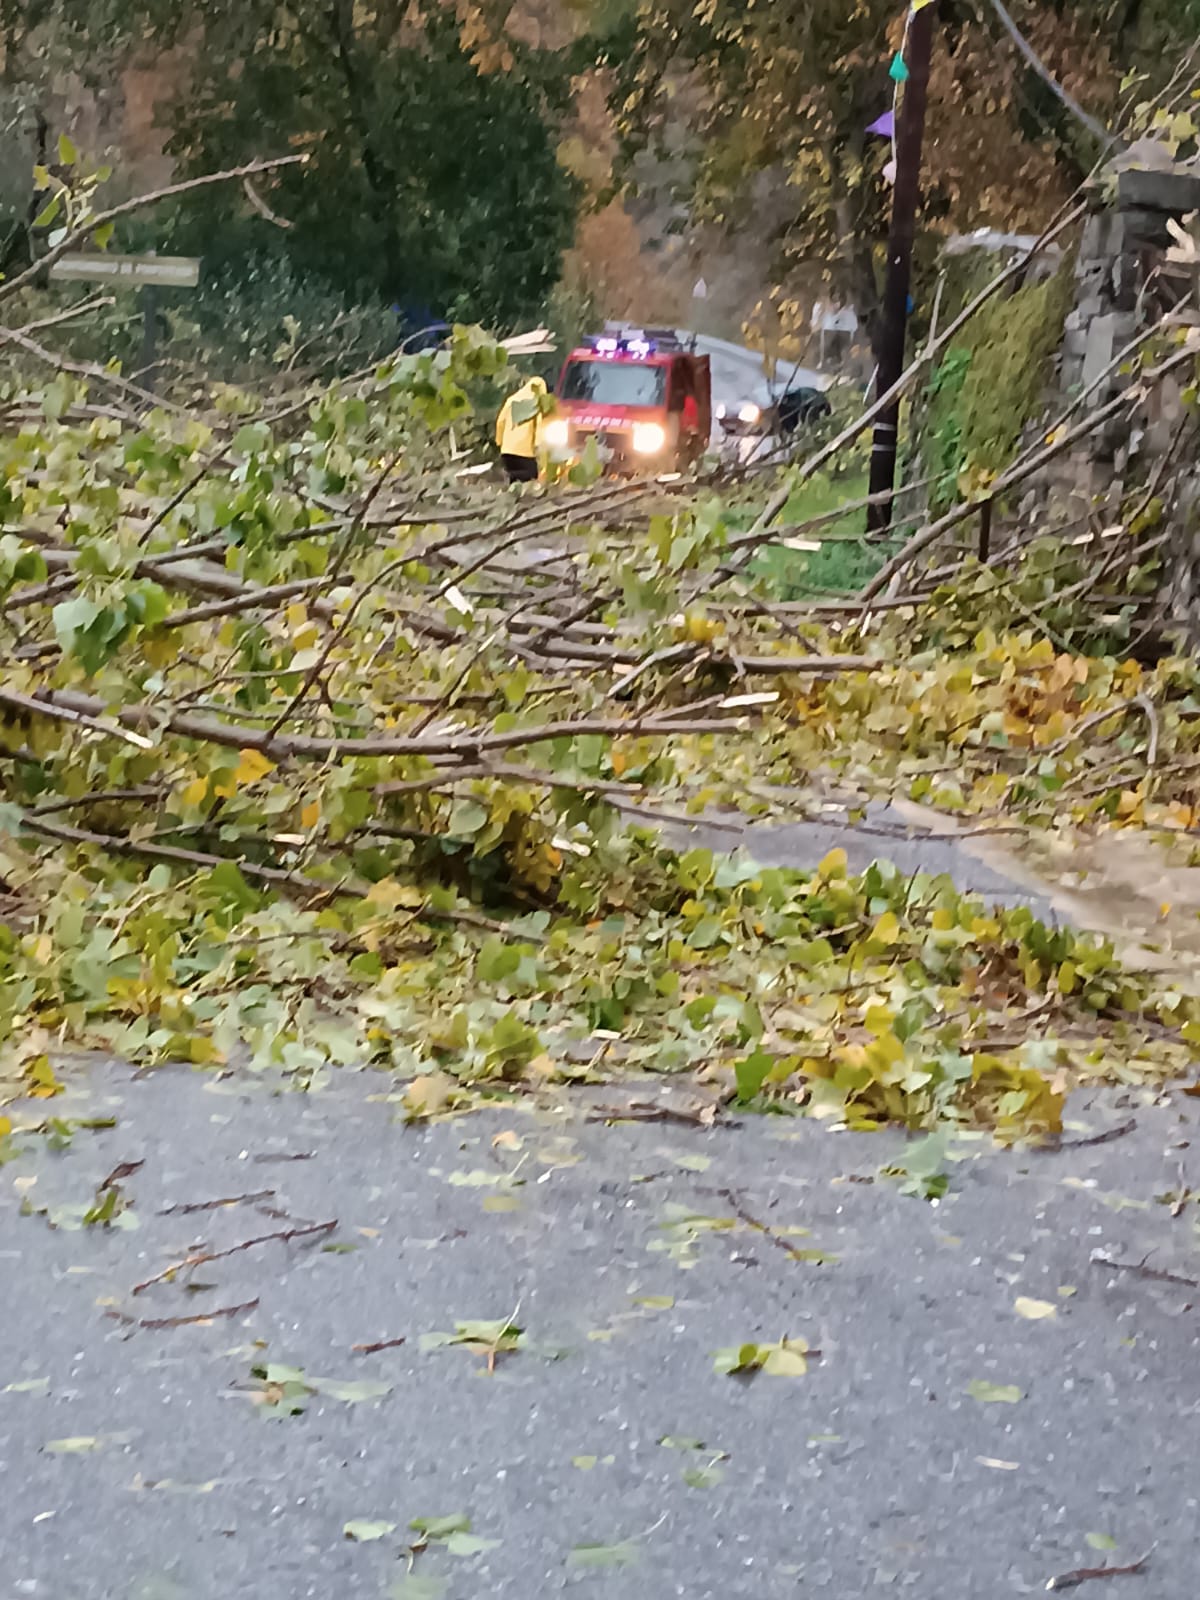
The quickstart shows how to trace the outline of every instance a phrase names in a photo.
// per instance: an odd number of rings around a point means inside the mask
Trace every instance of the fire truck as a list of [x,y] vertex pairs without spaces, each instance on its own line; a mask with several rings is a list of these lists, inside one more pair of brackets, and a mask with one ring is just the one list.
[[674,330],[616,328],[609,324],[604,334],[591,337],[567,356],[558,381],[556,415],[545,425],[543,436],[554,461],[578,460],[592,438],[606,470],[616,474],[681,471],[698,459],[708,447],[712,424],[710,360],[682,341]]

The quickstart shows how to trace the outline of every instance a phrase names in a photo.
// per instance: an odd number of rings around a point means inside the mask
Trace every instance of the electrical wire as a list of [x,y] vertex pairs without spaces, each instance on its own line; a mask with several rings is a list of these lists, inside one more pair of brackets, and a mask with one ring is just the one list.
[[1083,108],[1053,76],[1021,32],[1001,0],[990,0],[991,5],[1008,34],[1027,63],[1072,114],[1097,138],[1106,146],[1123,143],[1119,136],[1113,133]]

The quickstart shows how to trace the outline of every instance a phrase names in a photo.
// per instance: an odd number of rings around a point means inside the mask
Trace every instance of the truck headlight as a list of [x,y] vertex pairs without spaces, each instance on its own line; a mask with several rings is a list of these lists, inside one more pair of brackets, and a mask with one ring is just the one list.
[[751,402],[741,404],[738,413],[738,421],[747,424],[756,424],[761,420],[762,412],[759,406]]
[[568,445],[570,441],[570,424],[566,419],[560,418],[549,419],[544,425],[543,437],[546,444],[553,448],[557,448]]
[[632,444],[635,452],[642,455],[656,455],[662,450],[666,442],[666,432],[661,425],[651,422],[643,422],[634,424],[632,435]]

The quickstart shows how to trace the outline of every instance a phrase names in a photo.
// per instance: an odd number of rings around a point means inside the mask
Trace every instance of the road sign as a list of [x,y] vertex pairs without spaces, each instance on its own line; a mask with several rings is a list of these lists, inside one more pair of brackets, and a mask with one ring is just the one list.
[[199,283],[200,258],[142,255],[98,254],[64,256],[50,266],[50,278],[57,280],[93,281],[125,283],[134,286],[154,285],[181,288],[195,288]]

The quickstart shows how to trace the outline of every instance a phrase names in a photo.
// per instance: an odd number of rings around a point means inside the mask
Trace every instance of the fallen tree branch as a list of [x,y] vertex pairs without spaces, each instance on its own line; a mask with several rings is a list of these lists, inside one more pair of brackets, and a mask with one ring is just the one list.
[[[1052,461],[1143,397],[1145,390],[1140,386],[1117,396],[1061,435],[1052,443],[1027,453],[993,481],[988,490],[988,498],[994,499],[1031,478]],[[888,560],[862,590],[861,599],[865,606],[886,588],[894,576],[945,533],[978,513],[979,501],[966,501],[917,532],[894,557]],[[1189,348],[1172,356],[1144,375],[1143,384],[1160,379],[1186,363],[1194,363],[1197,353]]]
[[1029,250],[992,279],[936,338],[928,344],[895,383],[852,423],[805,462],[794,476],[767,503],[750,532],[755,535],[773,523],[795,493],[798,485],[814,475],[825,463],[855,441],[882,415],[902,398],[919,376],[951,343],[960,330],[1003,288],[1027,271],[1029,262],[1048,245],[1087,214],[1087,202],[1081,201],[1068,205],[1034,243]]
[[[167,729],[182,736],[238,750],[252,749],[279,761],[291,756],[303,759],[325,760],[359,756],[467,756],[477,758],[486,751],[511,749],[567,737],[594,734],[613,738],[648,736],[669,733],[725,733],[745,719],[697,719],[689,724],[649,718],[566,720],[502,732],[341,739],[300,735],[274,736],[259,729],[142,704],[112,708],[113,718],[127,729]],[[73,690],[46,690],[34,697],[0,689],[0,706],[10,704],[15,709],[70,721],[85,717],[95,718],[107,709],[102,700]],[[774,671],[812,670],[811,666],[778,665]]]

